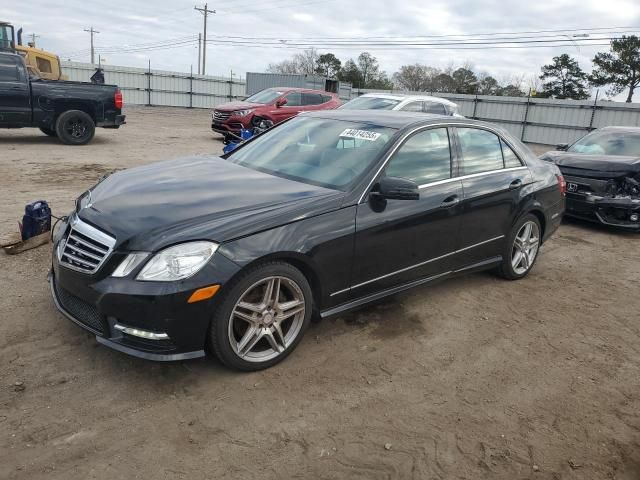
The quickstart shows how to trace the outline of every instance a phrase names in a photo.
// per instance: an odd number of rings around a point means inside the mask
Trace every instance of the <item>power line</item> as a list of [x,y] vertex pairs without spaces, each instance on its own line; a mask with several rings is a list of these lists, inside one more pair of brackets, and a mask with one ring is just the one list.
[[[610,41],[621,37],[595,37],[589,38],[564,39],[560,38],[550,39],[541,39],[519,40],[510,39],[506,40],[485,40],[479,39],[455,41],[424,42],[402,41],[384,42],[380,41],[372,42],[299,42],[259,42],[265,46],[293,46],[307,48],[348,48],[359,47],[363,48],[380,47],[394,47],[417,46],[421,47],[436,46],[471,46],[521,44],[564,43],[568,42],[586,45],[595,41]],[[228,43],[238,45],[248,45],[255,44],[258,42],[241,40],[229,40],[215,39],[207,42],[223,44]]]

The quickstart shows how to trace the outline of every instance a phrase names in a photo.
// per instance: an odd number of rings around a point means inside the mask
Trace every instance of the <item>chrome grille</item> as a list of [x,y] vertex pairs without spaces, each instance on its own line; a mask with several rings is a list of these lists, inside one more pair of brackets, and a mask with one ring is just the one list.
[[115,239],[109,235],[82,221],[75,215],[71,221],[70,229],[66,238],[62,239],[58,249],[58,258],[61,264],[65,267],[85,273],[92,274],[96,272],[100,268],[111,252],[115,244]]
[[223,122],[230,118],[231,114],[231,112],[227,112],[216,110],[214,110],[213,118],[216,122],[217,121]]
[[586,178],[584,177],[579,177],[568,175],[564,175],[565,180],[567,183],[571,183],[576,184],[578,189],[575,193],[579,192],[584,193],[590,192],[595,194],[602,195],[606,193],[609,181],[607,180]]

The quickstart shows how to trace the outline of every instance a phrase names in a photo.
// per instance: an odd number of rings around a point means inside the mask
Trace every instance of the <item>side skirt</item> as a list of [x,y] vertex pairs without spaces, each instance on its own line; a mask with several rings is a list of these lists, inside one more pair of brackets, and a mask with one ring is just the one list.
[[496,256],[454,271],[449,271],[439,274],[423,278],[362,297],[320,312],[320,317],[325,318],[336,315],[355,308],[374,302],[383,298],[418,286],[457,275],[490,269],[502,262],[502,256]]

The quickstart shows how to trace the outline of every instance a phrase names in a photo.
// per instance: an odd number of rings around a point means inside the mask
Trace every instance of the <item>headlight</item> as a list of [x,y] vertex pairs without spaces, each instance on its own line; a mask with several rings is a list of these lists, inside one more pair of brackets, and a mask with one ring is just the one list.
[[120,264],[114,271],[111,276],[114,277],[125,277],[131,273],[137,266],[149,256],[149,253],[143,252],[138,252],[134,253],[130,253]]
[[232,113],[236,116],[245,116],[251,113],[253,111],[250,109],[244,109],[246,110],[241,110],[235,111]]
[[206,241],[197,241],[173,246],[159,252],[146,264],[138,275],[136,280],[151,281],[172,281],[184,279],[193,275],[203,268],[216,251],[218,247],[218,244]]

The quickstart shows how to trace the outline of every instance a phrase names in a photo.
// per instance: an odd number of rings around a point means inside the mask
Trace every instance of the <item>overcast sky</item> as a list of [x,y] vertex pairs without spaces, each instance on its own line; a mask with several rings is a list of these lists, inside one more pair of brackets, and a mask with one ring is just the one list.
[[[350,2],[345,0],[275,0],[269,1],[226,0],[208,4],[218,12],[209,21],[209,35],[286,38],[450,35],[609,27],[632,27],[636,34],[640,34],[640,0],[432,0],[428,2],[419,0]],[[100,32],[95,39],[96,47],[112,51],[123,46],[196,36],[202,29],[202,15],[193,9],[192,0],[159,0],[143,2],[115,0],[67,0],[60,2],[29,0],[27,6],[23,0],[1,0],[0,19],[23,27],[26,34],[36,33],[38,46],[78,61],[89,61],[89,34],[82,30],[91,26]],[[575,57],[586,71],[591,71],[591,60],[597,51],[605,51],[608,47],[578,47],[569,43],[566,47],[546,48],[452,50],[403,49],[387,50],[374,47],[320,48],[320,52],[332,51],[343,61],[366,50],[378,58],[383,70],[391,74],[402,65],[418,62],[442,68],[451,63],[459,65],[469,61],[477,71],[486,71],[500,80],[523,74],[539,74],[539,67],[554,56],[565,52]],[[288,48],[256,48],[212,44],[207,47],[207,73],[228,76],[231,70],[243,77],[247,71],[263,71],[268,64],[291,56],[296,50]],[[197,70],[197,46],[189,44],[170,49],[104,54],[108,64],[145,67],[149,59],[153,68],[180,71]]]

